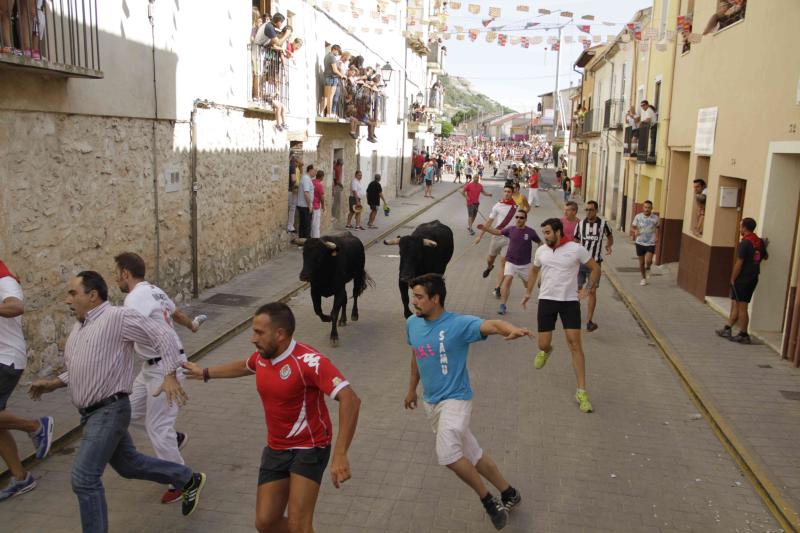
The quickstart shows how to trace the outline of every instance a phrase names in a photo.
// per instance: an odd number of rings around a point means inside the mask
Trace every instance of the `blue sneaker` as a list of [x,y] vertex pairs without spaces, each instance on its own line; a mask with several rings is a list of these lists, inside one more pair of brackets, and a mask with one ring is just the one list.
[[29,434],[34,446],[36,449],[36,459],[42,459],[49,453],[52,443],[53,435],[54,421],[52,417],[46,416],[39,419],[41,426],[39,430],[34,433]]
[[505,315],[507,311],[507,307],[506,304],[501,304],[499,305],[498,314],[503,315]]
[[26,478],[22,481],[18,481],[12,477],[9,485],[0,492],[0,501],[7,500],[33,490],[36,487],[37,483],[30,472],[28,472]]

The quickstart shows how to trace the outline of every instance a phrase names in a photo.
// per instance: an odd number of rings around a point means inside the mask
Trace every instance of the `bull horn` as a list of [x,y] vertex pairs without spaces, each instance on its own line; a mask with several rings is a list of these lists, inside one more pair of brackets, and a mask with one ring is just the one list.
[[395,239],[384,240],[384,244],[387,245],[399,245],[400,239],[399,235],[398,237],[394,238]]
[[323,241],[324,245],[329,249],[331,250],[335,250],[338,248],[337,247],[336,243],[327,241]]
[[292,240],[293,243],[300,246],[304,245],[307,239],[305,238],[297,238]]
[[423,245],[427,247],[437,247],[438,245],[438,243],[436,241],[428,239],[423,239]]

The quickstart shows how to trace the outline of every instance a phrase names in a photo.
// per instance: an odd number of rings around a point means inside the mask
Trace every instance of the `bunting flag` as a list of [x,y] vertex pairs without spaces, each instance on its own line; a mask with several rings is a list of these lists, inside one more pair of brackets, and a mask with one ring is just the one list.
[[647,53],[649,50],[650,45],[649,41],[643,40],[645,41],[639,41],[638,44],[638,50],[643,53]]
[[501,9],[497,7],[489,7],[488,11],[488,15],[493,18],[499,18],[501,15]]
[[537,45],[542,43],[543,41],[543,37],[541,36],[532,36],[530,39],[530,43],[534,45]]
[[530,9],[528,5],[523,4],[516,6],[516,10],[520,12],[529,12]]
[[550,49],[552,50],[550,51],[560,51],[560,45],[557,41],[556,43],[552,44]]
[[566,35],[564,39],[565,43],[568,44],[572,44],[574,41],[574,37],[571,35]]
[[529,22],[525,24],[525,28],[523,29],[527,29],[532,28],[539,25],[541,23],[535,22]]
[[692,15],[687,15],[683,16],[679,16],[677,19],[677,30],[684,34],[691,32],[692,26]]
[[498,45],[503,47],[506,46],[507,41],[508,37],[506,34],[499,34],[498,37]]
[[458,33],[464,33],[464,28],[461,26],[455,26],[455,32]]
[[551,11],[547,9],[540,8],[539,10],[538,8],[538,13],[542,15],[547,15],[551,14]]
[[573,12],[567,11],[561,11],[560,14],[563,17],[569,18],[573,18],[574,16]]
[[479,30],[475,29],[470,29],[469,32],[469,36],[471,41],[475,42],[478,36]]
[[691,43],[695,43],[693,44],[700,43],[702,40],[702,34],[694,33],[690,33],[688,37],[688,41]]
[[595,19],[594,15],[583,15],[581,18],[581,19],[591,21],[595,20]]
[[591,26],[589,25],[579,25],[577,26],[576,26],[578,30],[584,33],[588,33],[587,34],[591,33]]
[[552,45],[554,44],[558,42],[559,42],[559,40],[558,38],[553,36],[549,36],[547,39],[546,43]]
[[514,36],[510,37],[510,44],[513,46],[518,45],[520,42],[520,37],[518,36]]
[[469,4],[468,9],[469,13],[474,14],[479,14],[480,12],[480,8],[481,6],[477,4]]
[[601,35],[593,35],[592,38],[592,42],[595,43],[599,43],[603,40],[602,39]]
[[460,41],[463,41],[465,39],[465,35],[462,33],[460,33],[456,35],[456,39]]
[[650,40],[657,39],[658,35],[658,30],[655,28],[650,27],[650,28],[645,29],[642,34],[644,38],[645,38]]
[[487,27],[495,20],[492,18],[488,19],[486,19],[482,20],[482,25],[485,27]]
[[523,36],[523,37],[520,38],[521,46],[526,49],[529,48],[529,42],[528,38]]
[[582,46],[584,50],[585,50],[589,49],[591,45],[591,41],[589,40],[583,40],[582,42]]
[[461,2],[450,2],[448,5],[449,9],[454,10],[460,10],[461,6]]
[[486,35],[486,42],[492,43],[493,42],[494,42],[497,36],[497,33],[489,31]]

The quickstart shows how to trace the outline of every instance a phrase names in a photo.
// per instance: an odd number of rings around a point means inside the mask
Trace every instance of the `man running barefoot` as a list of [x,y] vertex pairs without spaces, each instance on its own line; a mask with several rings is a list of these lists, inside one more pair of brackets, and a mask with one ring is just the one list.
[[468,226],[467,230],[470,235],[474,235],[475,233],[472,227],[479,211],[480,205],[480,195],[491,197],[492,195],[484,190],[483,186],[479,183],[479,179],[476,174],[464,187],[461,192],[466,198],[468,217]]
[[[488,335],[501,334],[508,340],[534,336],[530,331],[499,320],[483,320],[475,316],[461,315],[445,311],[446,285],[440,274],[426,274],[409,281],[415,315],[407,319],[407,339],[412,348],[410,385],[404,402],[406,410],[417,407],[417,387],[421,379],[423,386],[423,404],[436,437],[436,454],[440,465],[445,465],[476,492],[496,529],[505,527],[509,511],[521,502],[520,493],[508,483],[493,460],[482,450],[469,428],[472,394],[466,362],[470,344],[487,339]],[[500,502],[489,492],[482,478],[488,480],[500,493]]]
[[633,221],[631,229],[632,237],[635,241],[636,252],[638,259],[641,276],[641,280],[640,285],[644,286],[647,285],[647,272],[651,269],[656,245],[656,233],[660,225],[660,220],[658,216],[652,213],[653,205],[650,200],[646,200],[643,205],[643,212],[636,215]]
[[[488,219],[487,219],[483,229],[474,242],[474,246],[478,244],[488,230],[494,227],[498,230],[501,231],[513,221],[514,214],[517,212],[517,206],[512,197],[514,191],[512,182],[507,182],[503,190],[503,197],[501,201],[495,204]],[[496,258],[500,255],[500,267],[497,278],[497,284],[493,292],[494,296],[499,299],[501,295],[500,289],[504,276],[505,259],[501,254],[508,243],[508,239],[503,236],[495,236],[491,238],[489,253],[487,260],[487,267],[482,274],[483,278],[487,278],[493,269]]]
[[[534,365],[537,370],[544,366],[552,352],[552,333],[555,329],[556,319],[560,316],[571,355],[577,383],[576,399],[582,412],[588,413],[593,410],[586,391],[585,372],[585,358],[581,341],[581,312],[579,300],[584,298],[596,285],[600,275],[600,268],[586,248],[564,236],[561,221],[555,217],[544,221],[541,225],[546,246],[542,246],[537,249],[529,274],[526,294],[522,301],[522,307],[526,308],[541,271],[541,280],[537,316],[539,337],[538,341],[539,351],[535,358]],[[589,281],[583,289],[578,290],[577,278],[578,270],[582,264],[591,270]]]
[[[519,209],[515,215],[515,225],[507,227],[501,231],[491,228],[486,231],[495,235],[501,235],[510,239],[505,259],[504,276],[501,286],[501,303],[497,313],[503,315],[507,312],[507,303],[512,282],[515,275],[520,277],[523,283],[527,284],[533,247],[533,243],[542,244],[537,232],[526,225],[527,219],[527,212]],[[478,228],[483,230],[483,225],[479,223]]]
[[[323,394],[339,401],[339,428],[330,471],[331,479],[336,488],[351,477],[347,453],[355,432],[360,405],[360,400],[339,370],[323,355],[311,347],[294,340],[295,318],[290,308],[282,303],[274,302],[261,306],[254,315],[252,341],[258,350],[248,358],[208,368],[190,362],[184,364],[188,377],[205,381],[222,378],[236,378],[256,374],[256,387],[263,403],[268,433],[267,445],[263,451],[259,473],[256,507],[256,529],[260,532],[313,532],[313,515],[322,478],[331,453],[332,426]],[[288,504],[288,518],[284,515]]]

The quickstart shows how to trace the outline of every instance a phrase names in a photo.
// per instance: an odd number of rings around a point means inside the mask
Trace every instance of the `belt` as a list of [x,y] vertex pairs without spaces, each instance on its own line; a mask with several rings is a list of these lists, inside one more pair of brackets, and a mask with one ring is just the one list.
[[[160,362],[162,359],[161,357],[157,357],[155,358],[148,359],[147,358],[146,363],[151,366],[156,364]],[[183,349],[180,349],[180,354],[184,356],[185,352]]]
[[119,392],[87,407],[77,409],[82,416],[85,416],[101,408],[109,405],[121,399],[128,397],[130,393],[123,392]]

